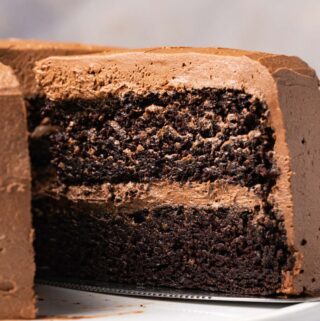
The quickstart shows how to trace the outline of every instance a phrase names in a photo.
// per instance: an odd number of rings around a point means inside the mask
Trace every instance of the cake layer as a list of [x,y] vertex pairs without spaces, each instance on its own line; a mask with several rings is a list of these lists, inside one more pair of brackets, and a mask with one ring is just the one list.
[[190,182],[185,184],[165,181],[142,183],[87,185],[65,185],[53,177],[48,181],[45,174],[34,187],[33,204],[34,222],[37,232],[36,245],[38,272],[41,277],[61,276],[82,279],[167,286],[172,287],[200,289],[228,293],[265,295],[274,293],[282,284],[285,271],[293,267],[294,257],[287,244],[286,233],[281,216],[273,209],[272,205],[247,188],[221,181],[202,183]]
[[[267,195],[280,172],[273,159],[273,149],[274,143],[273,130],[268,123],[268,110],[266,104],[241,91],[205,88],[200,90],[174,91],[163,93],[147,93],[143,96],[129,93],[123,97],[111,95],[102,100],[92,101],[85,100],[54,102],[47,101],[42,110],[42,117],[47,117],[53,129],[50,139],[51,162],[55,167],[60,178],[65,182],[72,184],[91,184],[109,182],[113,183],[130,182],[145,182],[163,179],[182,182],[189,181],[214,181],[218,179],[225,179],[231,183],[249,187],[256,187],[257,192]],[[45,158],[40,154],[40,161]]]
[[270,208],[256,209],[235,206],[223,207],[176,205],[159,205],[149,209],[145,208],[127,213],[123,209],[113,213],[104,202],[90,202],[86,200],[73,200],[46,197],[33,200],[35,210],[34,223],[38,232],[35,244],[40,275],[48,277],[57,275],[77,279],[107,281],[207,290],[226,293],[271,295],[280,287],[283,279],[283,271],[290,270],[294,262],[286,243],[286,235],[282,221]]

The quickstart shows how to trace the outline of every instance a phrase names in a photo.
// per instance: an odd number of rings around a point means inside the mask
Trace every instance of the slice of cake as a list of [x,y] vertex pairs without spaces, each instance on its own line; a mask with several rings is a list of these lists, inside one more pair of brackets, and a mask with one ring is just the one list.
[[31,225],[31,187],[31,182],[28,152],[26,116],[24,105],[18,82],[11,69],[0,63],[0,135],[1,139],[0,150],[0,234],[0,319],[30,318],[35,316],[33,285],[34,269],[34,257],[32,248],[33,236]]
[[320,218],[318,211],[320,144],[320,97],[316,73],[298,58],[245,51],[217,49],[164,48],[95,56],[49,58],[37,63],[36,77],[46,96],[41,106],[41,118],[51,129],[49,146],[46,152],[47,163],[38,172],[33,193],[33,208],[36,233],[37,263],[43,273],[73,278],[205,290],[232,294],[261,295],[313,293],[320,288],[320,252],[319,248]]
[[[0,105],[1,123],[0,130],[1,134],[0,186],[0,203],[1,207],[0,216],[0,318],[34,318],[36,312],[33,291],[34,262],[32,249],[31,214],[30,206],[31,202],[30,163],[28,153],[28,135],[26,127],[27,119],[24,103],[27,107],[28,113],[33,115],[33,123],[28,123],[30,134],[29,144],[39,151],[46,145],[46,133],[42,132],[33,133],[34,128],[41,125],[37,105],[42,99],[42,93],[37,89],[33,69],[35,62],[40,59],[53,55],[63,55],[92,53],[111,50],[109,48],[98,46],[92,46],[73,44],[53,43],[41,41],[34,41],[12,39],[8,40],[0,40],[0,61],[12,67],[13,71],[8,67],[1,65],[0,84]],[[18,80],[20,84],[21,93],[18,89]]]

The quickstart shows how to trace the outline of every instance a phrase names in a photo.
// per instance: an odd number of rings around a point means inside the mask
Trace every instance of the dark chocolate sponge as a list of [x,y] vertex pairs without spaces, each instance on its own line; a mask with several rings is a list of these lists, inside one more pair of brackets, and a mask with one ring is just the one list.
[[266,193],[274,184],[279,171],[272,160],[274,140],[273,131],[267,121],[268,110],[265,104],[240,91],[207,89],[166,93],[162,95],[151,93],[145,96],[138,96],[130,93],[122,99],[112,95],[106,99],[97,101],[77,101],[53,103],[49,101],[41,108],[43,117],[49,117],[51,124],[62,129],[50,136],[52,161],[61,180],[65,182],[91,184],[107,182],[115,183],[130,182],[146,182],[158,179],[165,179],[182,182],[191,181],[214,181],[218,179],[225,179],[232,183],[250,187],[260,184]]

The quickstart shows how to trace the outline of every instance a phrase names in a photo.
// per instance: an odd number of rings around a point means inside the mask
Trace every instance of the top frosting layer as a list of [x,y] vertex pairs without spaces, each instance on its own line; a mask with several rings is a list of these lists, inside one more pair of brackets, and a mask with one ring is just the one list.
[[171,87],[218,87],[222,84],[226,87],[238,89],[244,89],[260,98],[264,96],[261,90],[256,90],[262,82],[266,72],[270,75],[282,69],[287,69],[306,77],[317,80],[314,70],[308,67],[308,65],[297,57],[293,57],[229,49],[209,48],[200,49],[192,48],[155,48],[157,49],[136,50],[113,53],[105,55],[97,55],[77,57],[51,57],[38,63],[36,69],[38,83],[43,87],[48,97],[53,100],[78,98],[85,99],[91,99],[104,96],[108,92],[123,92],[129,90],[139,91],[156,90],[165,90]]
[[33,71],[34,63],[38,60],[54,55],[86,54],[112,50],[112,48],[101,46],[85,45],[73,43],[63,43],[43,41],[31,40],[9,39],[4,40],[0,40],[0,62],[4,63],[12,67],[21,85],[21,90],[25,96],[33,96],[38,93]]

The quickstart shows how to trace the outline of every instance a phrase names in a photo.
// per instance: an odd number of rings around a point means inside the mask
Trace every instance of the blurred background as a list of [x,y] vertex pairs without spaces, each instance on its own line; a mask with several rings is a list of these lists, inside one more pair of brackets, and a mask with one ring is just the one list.
[[13,37],[43,39],[61,41],[71,41],[102,44],[127,47],[144,47],[168,45],[197,46],[212,46],[229,47],[263,51],[275,53],[282,53],[299,56],[309,63],[320,74],[320,0],[157,0],[19,0],[0,0],[0,38]]

